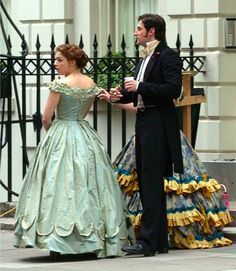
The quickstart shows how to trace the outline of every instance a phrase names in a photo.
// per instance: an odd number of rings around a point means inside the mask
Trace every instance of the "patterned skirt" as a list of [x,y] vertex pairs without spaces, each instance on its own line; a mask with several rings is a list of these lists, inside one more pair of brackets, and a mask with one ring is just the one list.
[[[224,201],[223,192],[218,181],[210,177],[202,163],[183,133],[181,131],[181,142],[184,167],[184,175],[174,174],[173,176],[164,178],[167,206],[167,212],[169,239],[170,247],[185,248],[210,248],[220,246],[230,245],[232,241],[224,237],[222,230],[224,226],[232,221],[229,211]],[[137,177],[135,159],[135,138],[134,134],[116,158],[113,164],[120,185],[137,235],[139,231],[142,212],[142,206],[140,198]]]

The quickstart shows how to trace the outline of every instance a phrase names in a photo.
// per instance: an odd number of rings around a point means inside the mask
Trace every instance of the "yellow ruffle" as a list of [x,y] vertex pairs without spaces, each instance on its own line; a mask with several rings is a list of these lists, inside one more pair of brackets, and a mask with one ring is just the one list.
[[[193,209],[195,210],[172,213],[167,214],[168,226],[170,228],[181,226],[186,226],[193,223],[197,221],[201,223],[205,233],[211,233],[211,229],[210,226],[219,227],[225,226],[227,224],[231,222],[232,222],[232,218],[228,210],[225,212],[220,212],[217,214],[208,213],[207,216],[203,209],[201,214],[197,209]],[[140,226],[142,213],[140,213],[136,216],[132,214],[130,216],[132,223],[134,227]]]
[[210,212],[207,215],[207,222],[208,220],[210,224],[216,227],[222,226],[226,226],[224,225],[228,224],[233,221],[233,220],[228,210],[224,211],[226,212],[221,211],[215,214],[214,214]]
[[[207,175],[203,175],[203,179],[200,181],[193,180],[188,183],[179,183],[175,180],[169,180],[165,179],[164,182],[164,188],[167,193],[174,191],[176,192],[176,194],[192,193],[200,189],[201,189],[201,193],[203,193],[205,197],[210,197],[211,193],[215,192],[221,189],[221,185],[218,182],[218,181],[212,178],[209,179]],[[140,188],[138,188],[137,174],[135,170],[134,170],[131,175],[126,175],[124,174],[118,175],[118,182],[122,188],[123,188],[125,193],[132,194],[132,192],[136,191]]]
[[137,239],[138,237],[140,232],[141,218],[142,214],[140,213],[137,215],[136,216],[131,214],[130,217],[131,221],[133,225],[136,237]]
[[168,223],[168,227],[181,226],[185,226],[195,222],[196,221],[201,221],[205,217],[196,209],[193,210],[180,212],[172,213],[167,214]]
[[175,194],[192,193],[200,189],[201,189],[205,196],[210,196],[210,193],[217,191],[220,189],[221,189],[221,185],[214,179],[208,179],[207,175],[204,175],[202,180],[198,182],[195,180],[193,180],[188,183],[179,183],[175,180],[169,180],[165,179],[164,182],[165,191],[168,193],[169,192],[175,191],[177,193]]
[[211,241],[203,240],[196,240],[194,236],[191,234],[190,234],[186,237],[185,238],[181,236],[181,235],[178,231],[174,230],[173,229],[174,242],[174,246],[180,248],[198,249],[200,248],[204,249],[205,248],[210,248],[222,246],[228,246],[232,244],[232,241],[224,237],[220,238],[222,239],[217,238]]
[[[181,213],[169,214],[167,215],[168,221],[168,230],[172,237],[174,236],[174,246],[180,248],[199,249],[210,248],[222,246],[228,246],[232,244],[232,241],[224,237],[220,238],[222,239],[217,238],[211,241],[203,240],[196,240],[192,233],[188,233],[187,237],[184,238],[178,231],[174,226],[185,226],[198,221],[202,224],[204,233],[209,234],[213,233],[209,225],[209,221],[199,212],[196,210],[192,211],[188,211]],[[137,216],[130,214],[131,221],[134,227],[136,236],[137,237],[139,236],[140,230],[141,218],[142,214],[140,212]],[[222,216],[228,216],[228,213],[222,213]],[[224,225],[221,222],[220,226]],[[232,219],[229,216],[228,219]]]
[[211,226],[216,227],[223,227],[227,224],[231,222],[232,222],[232,218],[228,210],[224,211],[225,212],[221,211],[215,214],[214,214],[211,212],[210,211],[207,215],[203,206],[200,206],[201,210],[201,213],[204,219],[201,221],[200,222],[203,228],[204,233],[208,233],[209,234],[212,232],[211,227]]
[[121,187],[123,191],[129,195],[131,195],[134,191],[138,191],[139,190],[137,178],[137,174],[136,171],[132,171],[134,172],[130,175],[126,175],[124,174],[118,175],[118,182]]

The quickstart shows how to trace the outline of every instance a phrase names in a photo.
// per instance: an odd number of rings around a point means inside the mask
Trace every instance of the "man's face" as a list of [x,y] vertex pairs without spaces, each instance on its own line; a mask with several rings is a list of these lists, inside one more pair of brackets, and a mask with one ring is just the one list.
[[146,29],[142,21],[139,21],[137,25],[137,27],[134,33],[135,38],[136,36],[137,43],[138,45],[142,45],[145,46],[147,42],[154,40],[156,38],[153,35],[153,28],[151,28],[148,32]]

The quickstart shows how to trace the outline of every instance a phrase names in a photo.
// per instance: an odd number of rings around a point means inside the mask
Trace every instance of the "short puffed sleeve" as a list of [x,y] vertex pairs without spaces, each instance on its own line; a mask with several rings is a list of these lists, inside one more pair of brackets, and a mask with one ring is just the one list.
[[84,99],[96,96],[97,95],[101,92],[101,89],[96,85],[90,88],[85,88],[71,87],[64,83],[63,83],[55,80],[48,84],[49,88],[50,91],[62,93],[66,95],[67,95],[79,98]]

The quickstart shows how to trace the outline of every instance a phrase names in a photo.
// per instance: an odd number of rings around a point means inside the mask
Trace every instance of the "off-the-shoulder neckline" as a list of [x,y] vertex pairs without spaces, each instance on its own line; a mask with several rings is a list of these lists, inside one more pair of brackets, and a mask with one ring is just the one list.
[[77,87],[72,87],[70,86],[66,83],[60,82],[56,80],[54,80],[54,83],[58,85],[60,85],[73,90],[88,90],[96,88],[97,86],[96,84],[93,86],[85,88]]

